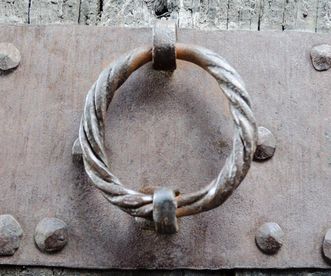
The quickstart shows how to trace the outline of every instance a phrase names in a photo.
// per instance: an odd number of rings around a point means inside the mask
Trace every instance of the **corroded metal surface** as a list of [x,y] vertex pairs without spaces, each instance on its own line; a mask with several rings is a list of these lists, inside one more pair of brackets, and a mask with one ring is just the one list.
[[[19,221],[24,231],[20,246],[13,257],[0,257],[0,264],[14,264],[101,268],[204,268],[208,269],[242,267],[260,268],[313,267],[329,268],[321,252],[324,235],[331,225],[330,178],[331,110],[330,71],[317,72],[311,63],[310,52],[312,46],[330,42],[330,35],[299,33],[204,32],[181,30],[177,41],[204,46],[226,58],[240,73],[253,100],[253,109],[257,122],[270,130],[277,138],[277,149],[272,159],[263,163],[253,163],[247,176],[240,186],[222,206],[204,214],[178,219],[180,230],[176,235],[165,236],[141,228],[132,217],[110,205],[97,188],[87,182],[83,166],[72,162],[71,150],[78,131],[86,93],[103,69],[122,54],[137,46],[137,40],[142,45],[152,45],[151,29],[119,29],[69,26],[37,27],[21,27],[0,27],[0,34],[3,40],[14,44],[19,48],[22,56],[20,66],[10,74],[0,74],[1,107],[0,111],[1,141],[0,161],[1,188],[0,213],[10,213]],[[200,189],[207,182],[213,179],[231,151],[233,132],[230,113],[225,98],[220,92],[216,81],[201,69],[186,62],[179,61],[173,74],[153,70],[150,62],[131,75],[114,96],[106,117],[106,148],[113,172],[133,189],[138,190],[159,185],[190,192]],[[68,244],[61,252],[51,255],[40,252],[34,244],[33,236],[36,225],[45,217],[59,217],[68,223]],[[271,256],[263,254],[255,245],[255,230],[266,221],[276,221],[286,233],[284,243],[278,254]]]

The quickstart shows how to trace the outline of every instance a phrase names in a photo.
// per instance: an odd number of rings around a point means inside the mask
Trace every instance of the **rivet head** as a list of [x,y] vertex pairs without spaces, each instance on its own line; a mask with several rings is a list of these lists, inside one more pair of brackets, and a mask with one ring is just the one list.
[[323,71],[327,70],[331,68],[331,45],[326,44],[322,44],[312,48],[311,53],[311,57],[312,63],[314,67],[317,71]]
[[10,256],[14,254],[18,248],[19,248],[21,239],[23,235],[23,231],[20,225],[14,217],[8,214],[5,214],[0,216],[0,256]]
[[73,162],[78,163],[82,162],[83,158],[83,154],[81,146],[79,139],[78,137],[74,142],[72,148],[72,158]]
[[257,232],[255,237],[256,243],[259,249],[263,252],[267,254],[274,254],[278,252],[282,246],[284,241],[284,233],[281,228],[277,223],[272,222],[268,222],[260,226]]
[[34,236],[35,242],[37,246],[41,251],[46,252],[54,252],[59,251],[64,248],[68,241],[68,228],[66,223],[59,219],[55,218],[45,218],[40,221],[35,230],[35,234]]
[[322,247],[324,256],[329,260],[327,261],[331,261],[331,228],[329,229],[328,229],[326,233],[323,241],[323,245]]
[[20,52],[19,51],[13,44],[9,43],[0,43],[0,70],[6,71],[17,67],[19,65],[21,58]]
[[274,155],[276,148],[276,140],[274,136],[271,132],[271,131],[266,128],[261,126],[262,127],[258,127],[258,138],[256,150],[254,156],[254,160],[257,161],[264,161],[269,159]]

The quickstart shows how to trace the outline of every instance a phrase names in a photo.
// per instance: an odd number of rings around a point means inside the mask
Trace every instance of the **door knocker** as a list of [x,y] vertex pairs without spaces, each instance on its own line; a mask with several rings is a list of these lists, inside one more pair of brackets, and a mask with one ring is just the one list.
[[[85,170],[91,181],[103,194],[108,201],[132,216],[145,218],[154,221],[157,233],[174,233],[178,231],[177,218],[192,215],[210,210],[219,206],[228,198],[239,185],[246,175],[250,167],[255,151],[257,143],[257,129],[255,119],[251,107],[250,97],[240,76],[221,56],[209,50],[199,46],[176,43],[176,28],[174,24],[168,21],[162,21],[156,24],[154,31],[154,46],[137,48],[119,58],[101,73],[87,95],[79,132],[79,139],[82,150]],[[105,120],[107,109],[116,91],[128,78],[133,72],[146,63],[153,61],[155,69],[164,70],[174,70],[176,66],[176,59],[192,62],[205,70],[215,78],[229,102],[231,112],[235,126],[232,151],[217,177],[209,184],[196,192],[178,194],[167,188],[156,189],[152,195],[132,190],[124,186],[121,182],[110,170],[109,164],[104,145],[105,135]]]

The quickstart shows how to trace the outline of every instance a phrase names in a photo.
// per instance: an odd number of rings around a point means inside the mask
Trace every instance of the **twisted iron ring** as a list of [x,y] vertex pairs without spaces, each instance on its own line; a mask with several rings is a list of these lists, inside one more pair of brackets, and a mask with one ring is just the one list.
[[[226,200],[239,185],[246,175],[249,169],[255,151],[257,138],[257,129],[255,119],[251,107],[250,98],[239,75],[223,58],[211,51],[202,47],[176,43],[176,58],[191,62],[203,68],[215,78],[228,100],[235,127],[232,152],[226,160],[225,164],[216,178],[208,185],[196,192],[178,195],[175,199],[176,203],[176,217],[187,216],[210,210],[219,206]],[[108,201],[132,216],[153,219],[153,195],[135,191],[124,187],[118,178],[111,173],[104,144],[105,136],[105,119],[107,109],[116,91],[128,78],[133,72],[143,65],[152,60],[152,48],[137,48],[117,60],[102,72],[88,93],[80,126],[79,137],[82,149],[85,170],[93,184],[102,191]]]

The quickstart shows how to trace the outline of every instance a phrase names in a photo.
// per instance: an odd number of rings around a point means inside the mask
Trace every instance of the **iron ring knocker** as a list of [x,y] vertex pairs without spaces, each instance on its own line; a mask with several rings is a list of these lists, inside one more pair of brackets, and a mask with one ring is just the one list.
[[226,200],[239,185],[246,175],[251,165],[257,142],[257,129],[255,119],[251,107],[250,98],[239,75],[223,58],[211,51],[202,47],[177,43],[175,46],[177,59],[191,62],[203,68],[215,78],[229,102],[231,113],[236,127],[233,142],[233,148],[231,153],[217,177],[208,185],[196,192],[185,194],[175,195],[173,191],[163,187],[152,194],[147,194],[129,189],[123,186],[119,179],[111,173],[104,145],[105,136],[104,125],[107,109],[116,91],[128,78],[133,72],[146,63],[153,60],[152,47],[138,48],[119,58],[101,73],[87,95],[79,132],[79,138],[82,149],[85,170],[93,184],[102,191],[108,201],[132,216],[154,220],[157,231],[161,233],[173,233],[177,231],[177,217],[187,216],[210,210],[219,206]]

